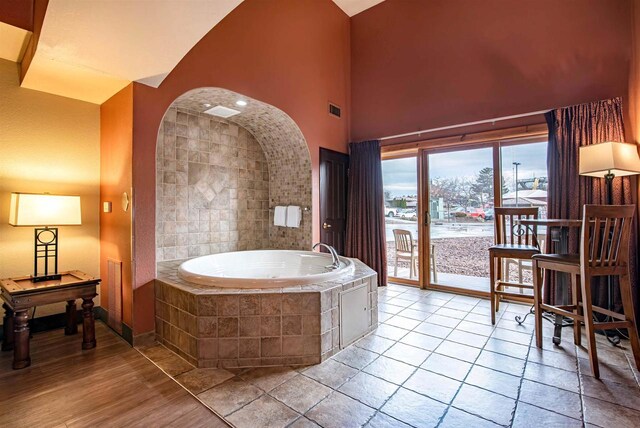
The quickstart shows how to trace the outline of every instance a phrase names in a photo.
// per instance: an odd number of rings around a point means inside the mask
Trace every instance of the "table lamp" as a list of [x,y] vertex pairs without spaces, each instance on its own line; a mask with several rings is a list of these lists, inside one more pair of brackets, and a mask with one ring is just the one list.
[[636,144],[632,144],[620,142],[605,142],[579,147],[579,175],[604,178],[606,183],[606,197],[608,206],[612,204],[612,181],[617,176],[624,176],[640,174],[640,159],[638,155],[638,149]]
[[[34,234],[35,239],[34,246],[34,271],[32,281],[37,282],[52,280],[57,280],[62,277],[58,272],[58,228],[49,226],[81,225],[81,209],[79,196],[70,196],[45,194],[11,193],[9,224],[13,226],[28,226],[35,227]],[[39,259],[44,261],[44,271],[42,275],[39,274]],[[52,259],[53,269],[50,271],[50,259]]]

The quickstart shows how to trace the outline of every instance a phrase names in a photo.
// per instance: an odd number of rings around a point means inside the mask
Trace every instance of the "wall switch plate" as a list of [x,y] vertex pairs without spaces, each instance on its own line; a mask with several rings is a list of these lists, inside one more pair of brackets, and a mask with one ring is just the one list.
[[106,213],[111,213],[112,211],[112,202],[103,202],[103,212]]

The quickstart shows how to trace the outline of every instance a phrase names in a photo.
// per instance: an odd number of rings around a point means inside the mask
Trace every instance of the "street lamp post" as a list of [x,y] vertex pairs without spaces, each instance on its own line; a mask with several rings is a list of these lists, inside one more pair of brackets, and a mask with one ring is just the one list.
[[518,207],[518,168],[521,163],[519,162],[513,162],[513,164],[515,167],[515,191],[516,207]]

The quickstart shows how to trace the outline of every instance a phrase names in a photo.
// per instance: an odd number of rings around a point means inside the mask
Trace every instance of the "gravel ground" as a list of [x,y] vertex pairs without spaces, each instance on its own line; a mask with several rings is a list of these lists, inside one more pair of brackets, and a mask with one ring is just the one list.
[[[433,239],[432,242],[435,247],[435,259],[438,273],[445,273],[479,277],[489,277],[489,262],[488,249],[493,243],[493,237],[461,237],[457,238],[451,238]],[[395,265],[395,247],[394,242],[387,242],[387,254],[389,271],[392,275]],[[517,281],[518,269],[513,263],[510,267],[510,280]],[[531,270],[524,270],[523,275],[524,282],[529,283],[532,281]],[[409,261],[399,261],[398,267],[409,268]]]

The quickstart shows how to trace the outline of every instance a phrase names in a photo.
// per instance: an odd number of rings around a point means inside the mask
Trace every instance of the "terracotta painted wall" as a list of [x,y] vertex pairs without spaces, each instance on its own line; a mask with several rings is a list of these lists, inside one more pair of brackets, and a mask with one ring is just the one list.
[[[630,47],[629,41],[631,0],[547,0],[525,1],[493,0],[474,1],[470,0],[388,0],[352,18],[351,26],[352,106],[352,140],[361,140],[541,110],[627,94]],[[534,122],[543,122],[542,117],[535,117]]]
[[0,21],[29,31],[33,31],[34,0],[2,0],[0,3]]
[[[59,228],[59,271],[79,269],[97,278],[100,274],[99,263],[100,242],[99,225],[100,111],[97,105],[48,94],[19,87],[19,64],[0,59],[0,274],[2,278],[33,274],[34,232],[32,227],[13,227],[8,225],[10,192],[52,193],[52,194],[81,195],[82,226],[63,226]],[[38,307],[36,317],[65,312],[63,303]]]
[[109,307],[109,294],[106,286],[109,280],[107,260],[122,261],[122,312],[123,320],[127,325],[132,326],[132,261],[131,240],[132,226],[131,207],[125,213],[122,203],[122,195],[124,191],[131,195],[132,183],[133,85],[129,85],[100,106],[100,201],[112,203],[112,213],[100,212],[100,274],[103,281],[102,307],[107,311]]
[[[280,0],[276,2],[257,0],[246,0],[201,40],[183,59],[158,89],[134,83],[134,123],[133,146],[134,172],[133,177],[134,193],[134,334],[150,331],[153,327],[153,290],[150,284],[155,275],[154,227],[155,223],[155,147],[158,129],[162,116],[173,100],[190,89],[200,87],[222,87],[268,103],[286,112],[299,126],[309,146],[313,166],[314,200],[313,207],[314,237],[319,237],[318,216],[319,148],[324,147],[345,152],[349,138],[350,84],[350,59],[349,18],[330,0]],[[343,107],[343,119],[330,116],[327,111],[329,100]]]
[[632,27],[632,60],[630,69],[629,90],[629,109],[631,136],[636,143],[640,143],[640,0],[633,0]]

